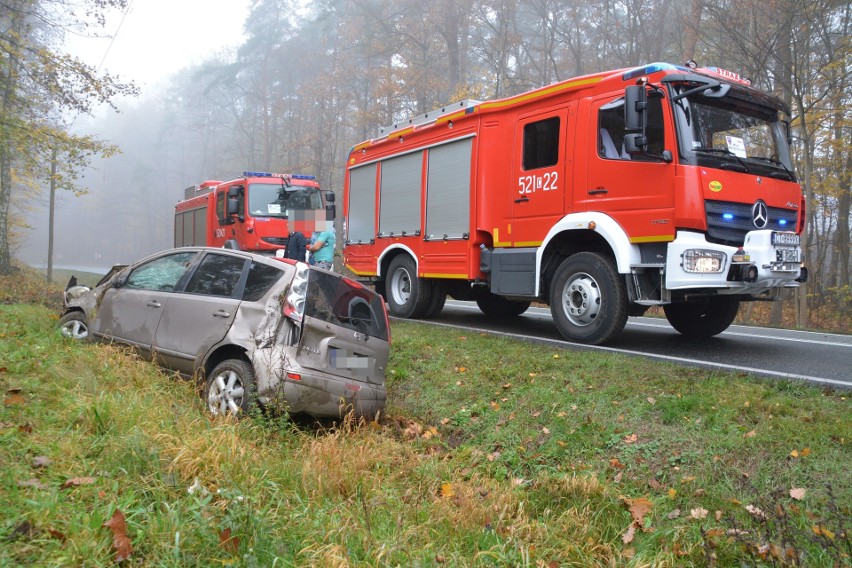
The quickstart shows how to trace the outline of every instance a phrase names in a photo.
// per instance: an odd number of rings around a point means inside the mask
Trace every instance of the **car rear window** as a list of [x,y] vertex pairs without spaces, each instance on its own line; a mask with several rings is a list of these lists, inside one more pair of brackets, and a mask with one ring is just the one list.
[[185,289],[186,293],[228,297],[232,296],[240,279],[246,260],[240,257],[209,253],[203,259],[191,277]]
[[260,263],[252,262],[243,295],[243,301],[257,301],[261,299],[272,286],[283,276],[284,272],[282,269],[272,266]]
[[305,315],[325,321],[361,333],[387,341],[388,333],[383,301],[377,294],[355,282],[334,274],[316,270],[311,270],[308,281],[308,289]]

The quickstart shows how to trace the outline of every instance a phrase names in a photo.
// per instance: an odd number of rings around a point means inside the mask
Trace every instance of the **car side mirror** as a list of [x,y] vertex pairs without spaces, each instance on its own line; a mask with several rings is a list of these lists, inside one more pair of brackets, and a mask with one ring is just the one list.
[[119,275],[113,280],[112,287],[115,288],[119,288],[123,287],[126,283],[127,277],[124,275]]

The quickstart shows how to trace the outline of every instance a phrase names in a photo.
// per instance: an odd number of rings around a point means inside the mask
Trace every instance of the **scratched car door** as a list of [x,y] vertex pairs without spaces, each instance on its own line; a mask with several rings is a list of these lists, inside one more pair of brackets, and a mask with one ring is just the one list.
[[164,309],[198,253],[194,251],[188,251],[164,255],[131,268],[127,277],[119,280],[117,284],[105,291],[91,324],[93,335],[102,339],[119,341],[137,347],[144,356],[150,353],[154,336]]
[[247,259],[241,255],[207,252],[198,264],[183,289],[173,294],[164,310],[155,334],[153,347],[159,362],[165,367],[191,374],[196,360],[204,356],[210,348],[224,337],[234,320],[240,301],[237,295],[243,282]]

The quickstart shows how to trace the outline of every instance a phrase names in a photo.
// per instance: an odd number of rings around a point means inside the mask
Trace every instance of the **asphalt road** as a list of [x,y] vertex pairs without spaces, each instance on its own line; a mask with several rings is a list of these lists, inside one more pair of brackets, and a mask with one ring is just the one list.
[[616,352],[671,362],[684,365],[743,372],[771,378],[801,380],[832,388],[852,389],[852,335],[846,335],[734,325],[718,336],[707,339],[693,339],[682,336],[663,319],[642,317],[630,318],[623,333],[607,346],[588,346],[565,341],[552,323],[549,309],[533,307],[517,318],[494,319],[484,316],[474,303],[449,300],[439,317],[423,323],[492,332],[524,340],[540,342],[571,349]]

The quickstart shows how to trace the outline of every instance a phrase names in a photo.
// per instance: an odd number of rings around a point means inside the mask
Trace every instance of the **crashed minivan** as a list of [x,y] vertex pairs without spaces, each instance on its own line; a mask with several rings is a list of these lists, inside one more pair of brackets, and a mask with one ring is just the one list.
[[166,368],[203,381],[203,395],[211,414],[242,414],[255,405],[321,417],[339,417],[353,410],[357,417],[376,418],[386,402],[385,373],[389,355],[390,327],[382,297],[352,279],[299,262],[228,249],[197,247],[184,247],[161,252],[128,266],[114,268],[93,288],[70,285],[65,292],[65,305],[58,328],[67,337],[127,344]]

